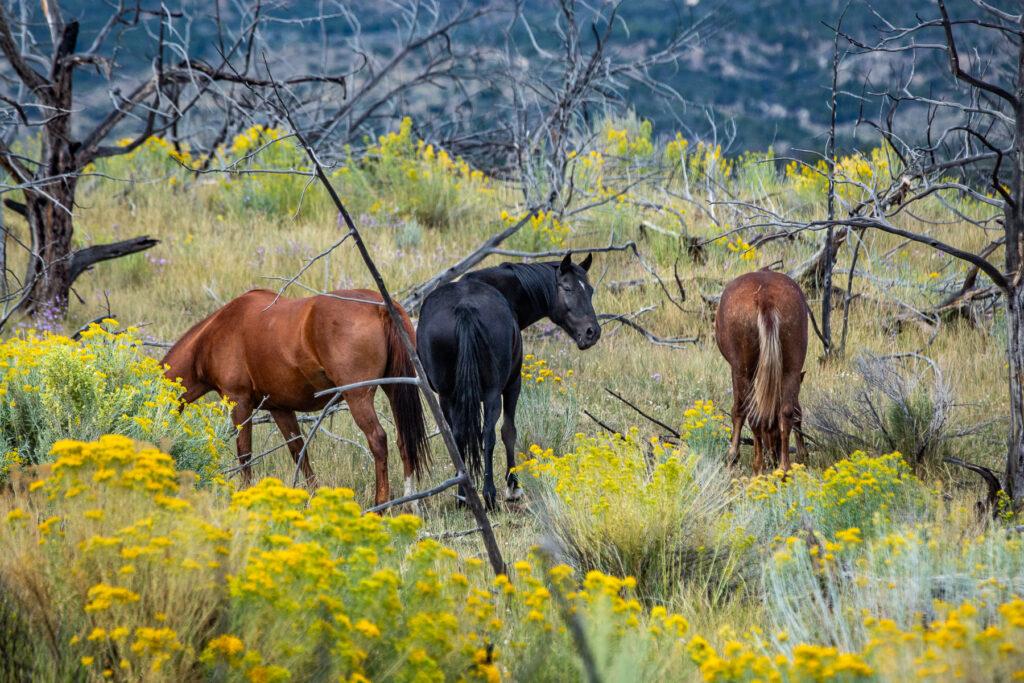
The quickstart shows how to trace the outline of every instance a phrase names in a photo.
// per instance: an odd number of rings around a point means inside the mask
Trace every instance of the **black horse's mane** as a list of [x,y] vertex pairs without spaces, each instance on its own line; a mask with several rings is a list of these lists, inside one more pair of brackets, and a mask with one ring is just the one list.
[[519,264],[507,264],[529,298],[536,311],[548,311],[554,303],[555,285],[554,271],[557,264],[545,263],[521,263]]

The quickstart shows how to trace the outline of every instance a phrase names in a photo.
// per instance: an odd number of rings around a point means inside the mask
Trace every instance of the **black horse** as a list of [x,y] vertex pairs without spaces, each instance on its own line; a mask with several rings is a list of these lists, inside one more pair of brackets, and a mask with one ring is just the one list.
[[[517,264],[507,263],[469,273],[458,281],[439,287],[426,298],[421,311],[417,333],[417,350],[432,388],[436,391],[444,414],[462,454],[474,473],[478,473],[484,455],[484,500],[490,509],[496,502],[492,460],[495,443],[495,427],[504,402],[504,418],[501,434],[507,457],[506,482],[510,501],[523,496],[515,475],[508,471],[515,465],[515,412],[521,386],[522,346],[521,330],[545,317],[561,327],[583,350],[595,345],[600,336],[600,326],[591,302],[594,291],[586,276],[592,262],[591,254],[575,265],[568,253],[560,263]],[[484,408],[481,427],[481,402]]]

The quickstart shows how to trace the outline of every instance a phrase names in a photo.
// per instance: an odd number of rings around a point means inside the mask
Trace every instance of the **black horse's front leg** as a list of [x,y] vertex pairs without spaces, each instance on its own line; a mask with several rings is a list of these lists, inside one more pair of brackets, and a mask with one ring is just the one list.
[[504,416],[501,432],[501,436],[506,453],[506,473],[507,501],[517,501],[523,497],[523,491],[519,484],[518,477],[512,470],[515,466],[515,451],[517,436],[517,431],[515,423],[515,415],[521,387],[521,362],[519,368],[515,372],[514,377],[503,393],[503,406]]

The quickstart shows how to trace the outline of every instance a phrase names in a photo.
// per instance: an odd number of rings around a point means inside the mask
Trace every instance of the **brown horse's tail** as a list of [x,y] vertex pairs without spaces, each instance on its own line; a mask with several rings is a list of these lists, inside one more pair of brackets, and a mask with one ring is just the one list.
[[753,390],[749,400],[748,413],[751,425],[770,427],[776,420],[781,407],[782,397],[782,357],[779,333],[779,311],[759,303],[757,320],[759,343],[759,356],[753,382]]
[[[410,467],[418,479],[424,468],[429,468],[429,457],[430,453],[423,410],[418,387],[412,384],[391,384],[383,386],[390,401],[399,438],[405,452],[402,456],[408,458]],[[415,367],[386,308],[380,307],[381,322],[386,334],[388,358],[384,377],[416,377]],[[414,340],[414,331],[405,311],[399,308],[409,339]]]

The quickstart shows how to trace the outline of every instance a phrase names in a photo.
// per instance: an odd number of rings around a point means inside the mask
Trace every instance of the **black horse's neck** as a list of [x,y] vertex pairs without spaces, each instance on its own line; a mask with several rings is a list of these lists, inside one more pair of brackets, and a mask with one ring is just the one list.
[[525,328],[541,319],[549,316],[555,301],[556,275],[557,263],[516,264],[504,263],[499,266],[483,269],[469,273],[465,277],[479,280],[493,286],[506,298],[517,317],[520,330]]

